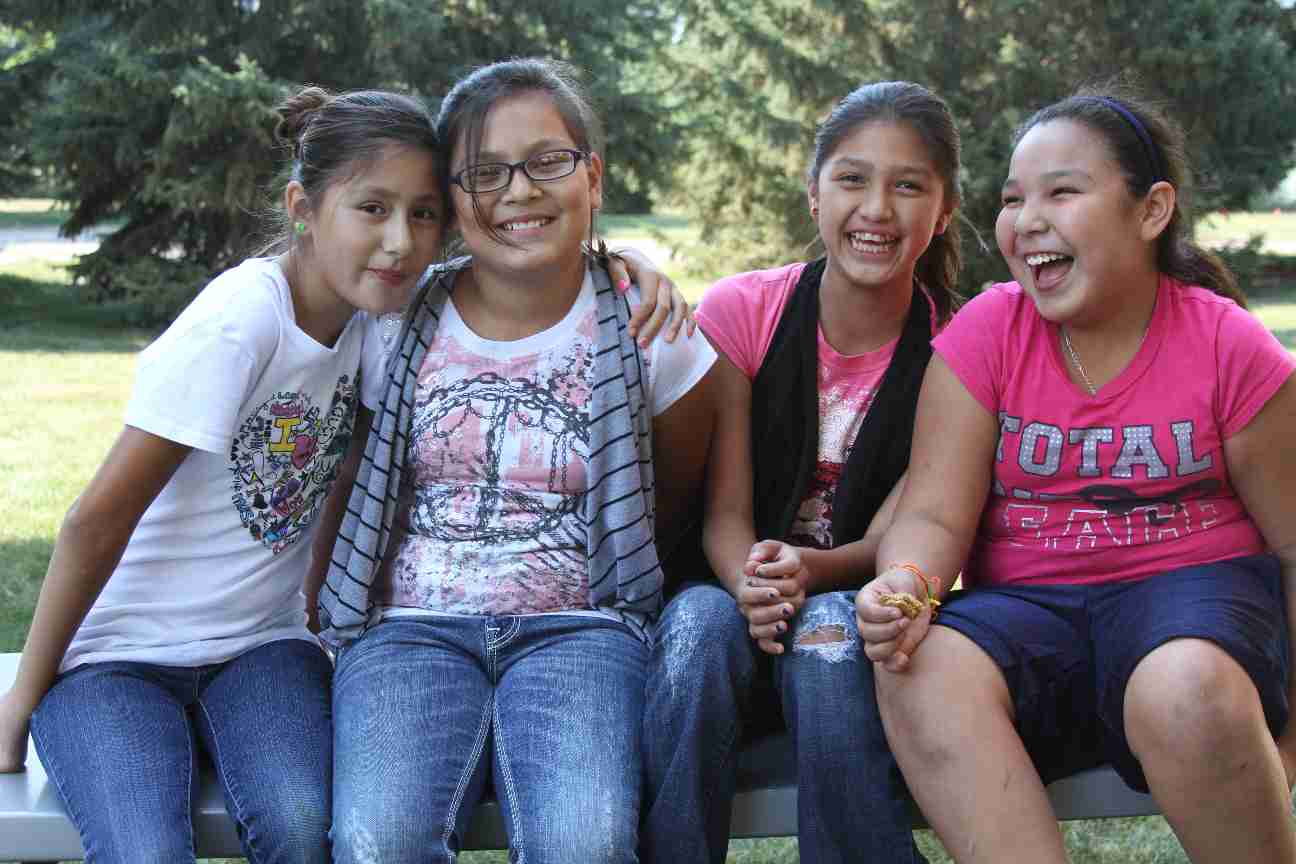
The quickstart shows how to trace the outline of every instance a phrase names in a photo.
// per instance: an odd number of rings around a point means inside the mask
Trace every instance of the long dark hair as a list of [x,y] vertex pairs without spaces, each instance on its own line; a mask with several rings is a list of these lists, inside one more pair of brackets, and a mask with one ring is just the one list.
[[[420,150],[432,155],[440,178],[445,157],[436,134],[431,113],[423,103],[414,97],[389,91],[367,90],[336,94],[319,87],[308,86],[286,99],[275,109],[280,118],[275,130],[276,139],[289,153],[289,165],[285,181],[301,183],[310,206],[316,209],[331,186],[352,176],[386,147],[393,144]],[[290,215],[278,210],[272,219],[277,224],[264,252],[283,251],[292,247],[296,237],[290,229]],[[448,199],[442,194],[443,209]]]
[[[817,183],[821,170],[842,140],[848,137],[861,125],[872,122],[903,123],[919,134],[944,186],[945,199],[953,214],[962,199],[959,181],[961,141],[951,113],[945,102],[926,88],[911,82],[890,81],[864,84],[838,102],[816,133],[812,160],[808,170],[808,182]],[[934,236],[916,264],[916,276],[929,289],[940,321],[947,321],[963,299],[957,292],[958,275],[961,268],[960,232],[956,218],[951,218],[945,233]]]
[[1186,284],[1203,286],[1246,307],[1246,299],[1233,275],[1219,257],[1197,245],[1191,237],[1191,174],[1182,129],[1162,110],[1137,94],[1128,83],[1109,82],[1081,87],[1072,96],[1037,111],[1019,127],[1013,139],[1014,147],[1033,127],[1060,119],[1081,123],[1104,138],[1126,181],[1127,190],[1136,199],[1142,199],[1156,182],[1164,180],[1176,189],[1175,210],[1157,241],[1157,269]]

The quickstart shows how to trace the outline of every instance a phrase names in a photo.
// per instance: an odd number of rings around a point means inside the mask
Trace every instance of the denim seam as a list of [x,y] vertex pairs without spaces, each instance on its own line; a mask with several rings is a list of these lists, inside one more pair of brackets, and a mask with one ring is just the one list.
[[195,732],[192,728],[189,719],[185,714],[184,708],[180,706],[181,719],[186,732],[186,740],[188,752],[188,758],[186,762],[186,782],[185,807],[188,817],[185,821],[188,828],[188,841],[191,858],[196,859],[196,845],[192,811],[194,774],[196,773]]
[[508,800],[513,823],[509,841],[510,847],[517,850],[516,864],[526,864],[527,859],[514,780],[508,759],[506,745],[498,713],[498,703],[493,700],[492,715],[496,746],[496,752],[505,782],[505,794]]
[[[61,776],[57,771],[55,762],[51,760],[48,764],[42,762],[48,776],[53,780],[63,802],[78,829],[84,851],[89,855],[90,849],[89,838],[82,827],[83,823],[78,811],[73,806],[72,801],[66,793],[66,789]],[[39,745],[38,750],[44,750],[49,753],[48,742],[37,724],[31,724],[31,733]]]
[[453,793],[448,810],[446,822],[441,839],[447,860],[453,862],[457,860],[457,855],[450,849],[450,838],[457,823],[457,815],[462,804],[465,791],[480,759],[491,723],[495,702],[494,695],[492,694],[483,712],[472,751]]
[[[515,616],[508,619],[508,623],[506,628],[499,628],[505,631],[503,635],[498,638],[493,639],[488,635],[487,639],[487,648],[492,652],[508,643],[517,635],[521,628],[521,619]],[[488,634],[490,629],[490,625],[487,625]]]
[[[196,704],[203,713],[212,732],[212,745],[216,752],[213,755],[213,761],[217,768],[222,785],[228,793],[236,812],[232,814],[237,824],[243,827],[246,839],[247,853],[254,852],[254,839],[252,831],[244,816],[244,808],[236,789],[227,773],[220,753],[219,734],[210,714],[200,698]],[[260,856],[248,854],[249,861],[254,863],[260,860]],[[194,753],[190,753],[190,766],[194,764]],[[192,784],[192,770],[189,782]]]

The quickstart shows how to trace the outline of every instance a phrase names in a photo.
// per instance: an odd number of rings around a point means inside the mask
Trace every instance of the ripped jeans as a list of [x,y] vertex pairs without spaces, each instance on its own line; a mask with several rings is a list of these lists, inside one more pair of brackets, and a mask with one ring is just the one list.
[[689,583],[668,603],[658,623],[647,687],[644,726],[646,797],[640,849],[644,862],[724,862],[726,854],[738,748],[752,728],[769,728],[768,719],[780,712],[794,738],[797,763],[799,859],[807,864],[858,862],[909,864],[924,860],[913,842],[908,795],[887,743],[876,705],[872,665],[863,654],[854,621],[854,592],[834,592],[810,597],[796,620],[784,654],[774,659],[760,652],[734,599],[718,582]]

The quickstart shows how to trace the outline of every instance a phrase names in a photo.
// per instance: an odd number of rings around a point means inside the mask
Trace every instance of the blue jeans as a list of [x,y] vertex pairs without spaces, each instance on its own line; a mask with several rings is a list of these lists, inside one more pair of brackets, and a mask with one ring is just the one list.
[[475,807],[492,780],[508,833],[512,860],[534,864],[546,862],[635,862],[641,788],[640,727],[649,648],[619,622],[592,616],[548,615],[511,617],[458,616],[389,620],[379,624],[340,653],[335,682],[335,808],[332,838],[336,862],[449,862],[455,860]]
[[40,758],[79,831],[87,862],[193,862],[195,857],[191,809],[199,745],[210,755],[249,862],[327,862],[330,801],[331,741],[329,687],[332,666],[319,646],[302,640],[280,640],[256,648],[223,663],[196,667],[172,667],[132,662],[105,662],[78,666],[60,676],[32,716],[31,731]]
[[[768,663],[747,632],[747,623],[730,594],[716,582],[689,584],[668,603],[658,624],[646,698],[644,744],[647,797],[641,851],[646,862],[724,862],[727,848],[738,749],[747,730],[780,711],[794,738],[797,765],[799,848],[801,862],[912,862],[924,860],[913,842],[908,794],[887,743],[876,705],[872,665],[863,654],[854,623],[853,593],[837,592],[810,597],[798,616],[784,654]],[[815,644],[797,644],[811,633],[835,639]]]

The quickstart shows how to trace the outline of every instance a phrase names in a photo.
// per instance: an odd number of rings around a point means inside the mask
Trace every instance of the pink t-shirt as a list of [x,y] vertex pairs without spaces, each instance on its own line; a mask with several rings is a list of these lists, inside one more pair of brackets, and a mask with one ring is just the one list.
[[[897,339],[871,353],[849,356],[840,354],[825,340],[821,325],[818,330],[818,375],[819,435],[817,469],[786,540],[797,545],[824,549],[832,546],[833,495],[855,437],[893,354]],[[701,326],[723,353],[750,379],[756,378],[788,301],[806,264],[799,263],[774,269],[739,274],[717,281],[705,294],[695,314]]]
[[991,492],[964,576],[965,584],[1094,584],[1142,578],[1176,568],[1262,552],[1265,542],[1230,485],[1222,443],[1244,428],[1296,368],[1296,361],[1257,319],[1228,299],[1163,275],[1150,327],[1134,359],[1093,397],[1068,378],[1057,326],[1043,319],[1017,283],[997,284],[970,301],[934,341],[934,349],[970,392],[999,421],[1000,433]]

